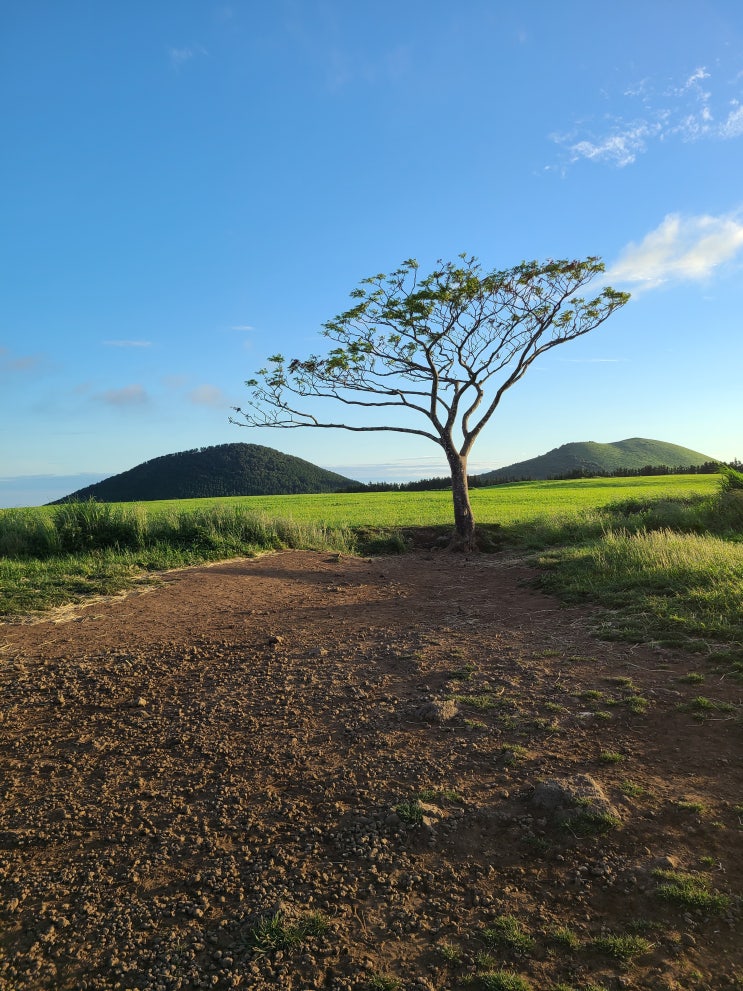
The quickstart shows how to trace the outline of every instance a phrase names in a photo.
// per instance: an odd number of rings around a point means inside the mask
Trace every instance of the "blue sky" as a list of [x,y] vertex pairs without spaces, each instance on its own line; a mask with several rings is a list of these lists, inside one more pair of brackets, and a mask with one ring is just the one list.
[[321,431],[248,430],[229,425],[230,407],[246,400],[245,381],[277,350],[296,358],[322,349],[321,324],[346,308],[349,294],[362,278],[416,256],[423,269],[465,250],[489,268],[508,268],[526,258],[602,256],[608,284],[634,293],[631,302],[594,333],[547,354],[509,394],[472,453],[472,473],[535,456],[573,440],[614,441],[638,435],[680,444],[724,460],[741,457],[743,337],[743,8],[738,0],[627,0],[623,3],[449,0],[273,0],[269,3],[165,0],[102,4],[79,0],[5,0],[0,11],[0,108],[2,112],[0,292],[0,505],[38,504],[162,454],[229,441],[264,444],[359,478],[408,478],[445,473],[439,448],[418,437]]

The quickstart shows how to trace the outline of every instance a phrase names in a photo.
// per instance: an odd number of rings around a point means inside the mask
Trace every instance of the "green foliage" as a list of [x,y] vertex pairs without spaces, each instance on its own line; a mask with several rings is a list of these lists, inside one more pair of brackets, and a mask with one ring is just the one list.
[[353,480],[323,469],[302,459],[259,445],[235,443],[185,451],[156,458],[71,494],[58,502],[85,502],[91,499],[108,503],[215,497],[335,492],[353,485]]
[[527,979],[513,971],[498,970],[479,975],[479,981],[484,991],[532,991],[532,985]]
[[281,911],[271,916],[261,918],[248,933],[245,941],[247,947],[256,956],[266,955],[281,950],[290,950],[303,945],[309,938],[320,936],[326,933],[329,927],[328,920],[319,912],[309,913],[294,920],[289,920]]
[[743,491],[743,473],[727,465],[721,464],[718,467],[720,477],[721,487],[724,492],[739,491]]
[[636,957],[649,953],[653,949],[653,944],[645,938],[635,935],[623,935],[605,934],[593,940],[593,946],[596,950],[624,963],[628,963]]
[[409,826],[419,826],[423,821],[423,809],[418,799],[404,801],[400,803],[395,807],[395,811],[402,822]]
[[482,931],[482,939],[492,948],[504,948],[516,951],[524,954],[534,947],[534,941],[524,929],[522,924],[514,915],[502,915],[496,917],[487,928]]
[[729,908],[730,898],[711,889],[707,878],[694,873],[671,870],[658,869],[653,872],[655,877],[662,882],[657,889],[657,895],[662,899],[687,909],[694,909],[699,908],[711,911],[721,912]]
[[614,443],[578,442],[565,444],[538,457],[497,469],[480,476],[480,481],[492,484],[505,479],[522,479],[542,480],[546,479],[588,476],[623,471],[647,470],[651,473],[652,466],[665,466],[669,469],[701,466],[709,463],[711,472],[716,468],[706,455],[680,446],[643,438],[632,438]]

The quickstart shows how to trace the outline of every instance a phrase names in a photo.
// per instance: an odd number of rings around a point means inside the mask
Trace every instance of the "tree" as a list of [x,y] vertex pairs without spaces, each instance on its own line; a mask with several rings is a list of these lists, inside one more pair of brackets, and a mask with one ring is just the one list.
[[[363,280],[351,294],[353,306],[323,325],[322,334],[336,345],[325,355],[287,361],[280,353],[269,358],[267,366],[245,384],[253,391],[246,408],[233,407],[244,419],[230,421],[241,426],[295,428],[305,427],[368,431],[390,431],[423,436],[442,447],[450,467],[457,545],[467,550],[475,547],[475,525],[468,494],[467,461],[474,444],[498,406],[505,392],[523,377],[530,365],[548,350],[592,331],[629,300],[628,294],[606,287],[588,301],[577,294],[605,270],[602,261],[594,256],[581,261],[524,262],[508,270],[485,273],[476,257],[460,255],[457,263],[439,261],[428,277],[419,278],[417,261],[410,259],[389,275],[379,274]],[[345,407],[382,411],[384,423],[374,425],[326,421],[304,406],[303,399],[331,399]],[[400,411],[412,418],[412,425],[393,422]]]

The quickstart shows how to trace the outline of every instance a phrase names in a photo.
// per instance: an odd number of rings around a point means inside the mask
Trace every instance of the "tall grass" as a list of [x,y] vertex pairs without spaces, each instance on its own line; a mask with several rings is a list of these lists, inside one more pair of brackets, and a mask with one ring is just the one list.
[[61,505],[52,512],[10,511],[0,516],[0,616],[37,611],[96,594],[111,594],[154,572],[219,559],[284,548],[327,549],[348,553],[355,549],[354,537],[346,527],[273,519],[239,506],[216,506],[189,511],[172,509],[165,513],[149,514],[142,505],[114,505],[91,502]]
[[669,645],[703,648],[713,653],[720,653],[714,646],[725,645],[724,653],[736,672],[743,673],[743,543],[708,534],[682,533],[668,529],[632,533],[622,530],[605,533],[601,538],[580,546],[559,548],[541,557],[540,563],[548,569],[540,582],[544,587],[571,601],[589,601],[607,606],[614,612],[602,622],[605,633],[642,640],[655,639]]

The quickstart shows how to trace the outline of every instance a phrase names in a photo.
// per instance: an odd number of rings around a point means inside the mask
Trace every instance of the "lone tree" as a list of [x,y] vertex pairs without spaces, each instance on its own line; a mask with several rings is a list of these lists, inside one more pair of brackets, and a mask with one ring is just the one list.
[[[244,419],[230,421],[241,426],[295,428],[305,427],[368,431],[389,431],[423,436],[442,447],[450,467],[456,532],[453,544],[467,550],[475,547],[475,525],[468,494],[467,463],[472,447],[498,406],[506,390],[519,381],[537,358],[556,346],[589,333],[629,300],[629,295],[607,287],[591,300],[577,294],[605,270],[601,259],[530,261],[503,271],[484,272],[477,258],[462,254],[457,263],[439,261],[433,273],[420,279],[416,260],[410,259],[389,275],[379,274],[366,279],[351,294],[354,306],[323,325],[322,334],[336,345],[324,356],[288,360],[276,353],[247,385],[253,392],[247,408],[233,407]],[[307,398],[331,399],[345,407],[381,410],[383,423],[373,425],[326,421],[301,406]],[[412,420],[411,426],[396,423],[399,410]]]

